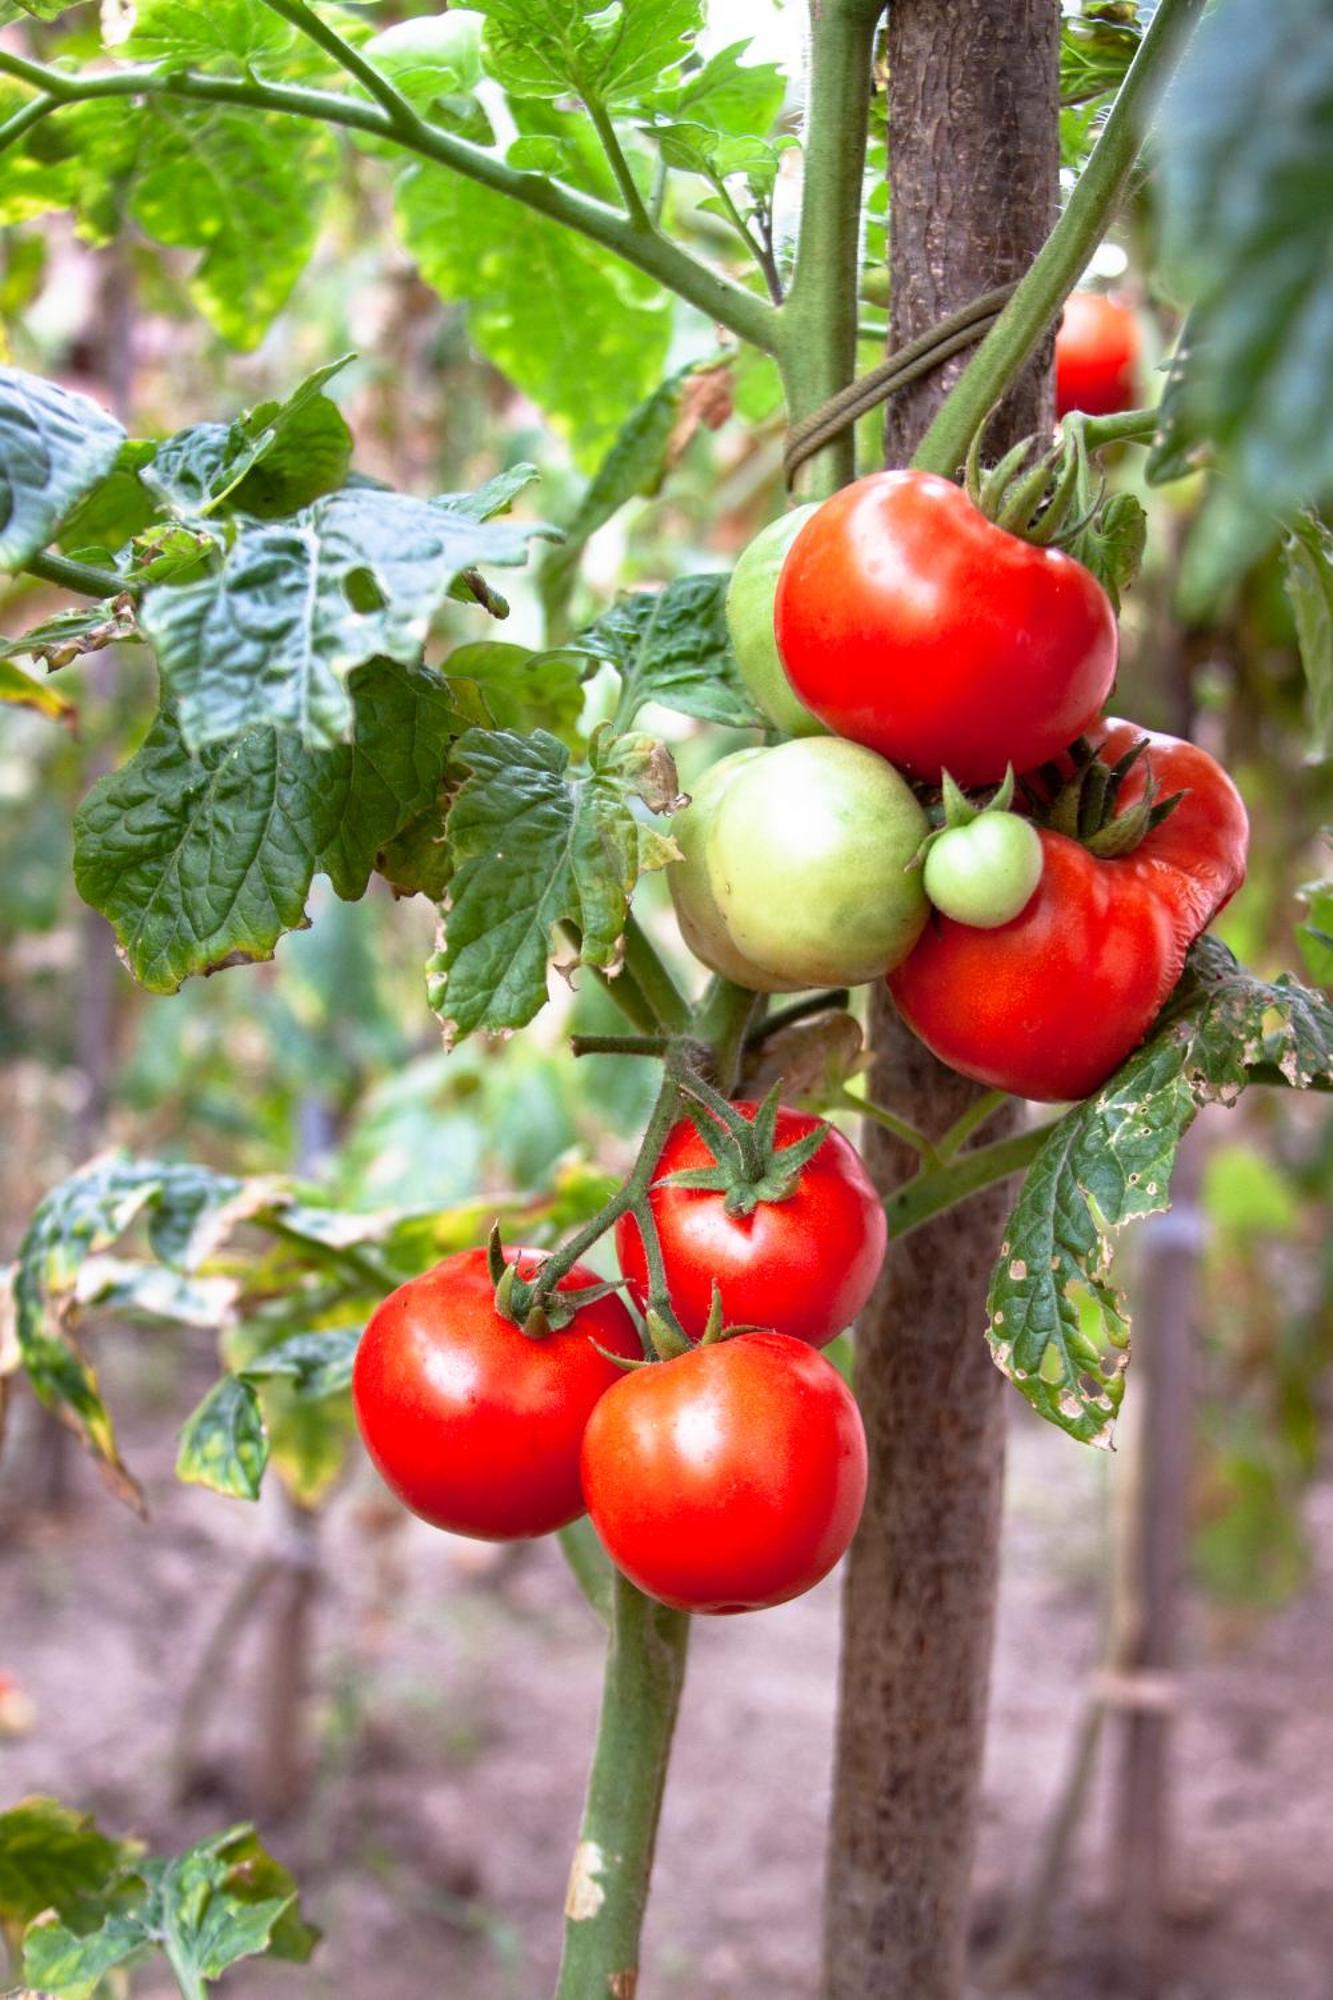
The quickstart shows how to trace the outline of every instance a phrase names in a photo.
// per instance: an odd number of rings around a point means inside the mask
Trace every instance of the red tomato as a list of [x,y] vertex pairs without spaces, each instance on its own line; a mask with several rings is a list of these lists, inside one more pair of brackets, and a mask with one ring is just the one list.
[[[851,1323],[866,1302],[883,1262],[887,1231],[883,1206],[854,1147],[834,1129],[802,1169],[794,1191],[781,1202],[761,1202],[746,1215],[728,1215],[722,1192],[660,1185],[668,1174],[712,1165],[714,1154],[688,1118],[678,1121],[667,1138],[648,1200],[658,1229],[671,1302],[684,1333],[700,1339],[708,1320],[714,1281],[718,1286],[727,1323],[767,1327],[820,1348]],[[638,1304],[646,1308],[649,1289],[647,1265],[638,1223],[628,1214],[617,1223],[616,1244],[620,1267]],[[779,1110],[774,1141],[780,1148],[814,1131],[823,1121],[785,1106]],[[739,1102],[736,1108],[751,1122],[757,1108],[753,1102]]]
[[1055,342],[1055,388],[1057,417],[1079,411],[1093,416],[1114,415],[1136,405],[1140,336],[1136,317],[1127,307],[1102,294],[1076,291],[1068,298]]
[[1080,1100],[1102,1085],[1141,1041],[1180,977],[1187,949],[1244,879],[1248,824],[1244,806],[1230,778],[1205,752],[1186,742],[1111,721],[1091,737],[1111,765],[1145,734],[1151,747],[1124,784],[1120,802],[1127,807],[1143,796],[1148,759],[1162,796],[1185,794],[1172,814],[1128,855],[1100,860],[1070,838],[1042,829],[1045,867],[1037,891],[1013,922],[983,931],[936,916],[911,955],[888,979],[903,1019],[943,1062],[989,1086],[1042,1101]]
[[[375,1310],[357,1351],[352,1389],[363,1442],[382,1477],[404,1504],[436,1527],[483,1539],[504,1540],[539,1536],[565,1525],[583,1512],[578,1463],[583,1431],[594,1405],[621,1373],[592,1343],[631,1358],[642,1358],[642,1346],[626,1309],[611,1295],[582,1308],[568,1327],[536,1340],[496,1312],[485,1250],[476,1249],[447,1257],[425,1274],[399,1287]],[[504,1256],[529,1280],[544,1259],[543,1252],[509,1249]],[[598,1282],[595,1273],[576,1265],[556,1289],[570,1290]]]
[[897,471],[870,475],[844,488],[822,504],[799,532],[782,567],[775,603],[775,629],[783,661],[801,700],[836,732],[868,746],[914,777],[934,784],[945,768],[965,788],[1000,781],[1009,765],[1028,771],[1057,756],[1092,724],[1115,679],[1118,632],[1109,598],[1087,569],[1059,550],[1035,547],[990,523],[959,487],[933,474]]
[[859,1408],[840,1374],[806,1343],[768,1331],[738,1335],[624,1376],[597,1406],[584,1436],[583,1487],[592,1520],[611,1558],[639,1588],[675,1608],[712,1613],[736,1612],[778,1604],[814,1586],[839,1560],[856,1530],[867,1490],[867,1453]]

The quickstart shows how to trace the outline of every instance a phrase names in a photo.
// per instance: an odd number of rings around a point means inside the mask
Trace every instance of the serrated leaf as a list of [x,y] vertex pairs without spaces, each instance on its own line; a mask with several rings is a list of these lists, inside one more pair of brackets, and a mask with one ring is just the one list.
[[141,114],[146,122],[130,206],[133,216],[148,234],[169,247],[203,251],[188,286],[198,310],[230,345],[245,352],[257,347],[313,252],[337,158],[327,131],[315,123],[223,105],[194,106],[154,96]]
[[1165,449],[1203,441],[1216,448],[1241,495],[1252,505],[1282,513],[1317,499],[1333,485],[1333,434],[1310,416],[1333,402],[1333,285],[1328,188],[1333,171],[1333,45],[1325,0],[1230,0],[1204,19],[1186,55],[1159,126],[1164,246],[1172,283],[1194,299],[1191,350]]
[[588,768],[571,770],[568,748],[544,730],[527,737],[472,729],[456,745],[455,762],[470,774],[454,801],[447,824],[455,862],[443,949],[432,962],[431,1000],[452,1036],[526,1025],[546,1002],[548,961],[554,927],[566,919],[579,926],[583,962],[609,969],[618,966],[625,920],[635,880],[643,869],[663,866],[674,855],[673,845],[637,820],[630,799],[649,784],[647,764],[655,747],[649,739],[593,739]]
[[218,1382],[188,1420],[181,1434],[175,1470],[182,1482],[203,1485],[227,1497],[258,1500],[269,1455],[269,1443],[257,1392],[248,1380],[229,1373]]
[[0,368],[0,569],[15,571],[54,540],[67,516],[112,469],[125,434],[121,426],[89,398],[17,369]]
[[1301,659],[1308,685],[1315,746],[1322,756],[1333,754],[1333,531],[1315,515],[1303,514],[1288,525],[1283,544],[1283,570],[1286,592],[1292,608]]
[[231,424],[203,423],[189,427],[161,443],[141,475],[144,483],[174,514],[188,519],[206,516],[225,502],[242,512],[266,519],[291,514],[342,485],[350,465],[352,438],[344,419],[321,389],[353,359],[348,354],[310,374],[286,400],[264,402]]
[[82,897],[111,921],[130,971],[153,992],[174,992],[186,977],[269,956],[283,932],[306,926],[305,906],[314,873],[324,871],[345,901],[363,895],[378,852],[441,795],[449,742],[458,721],[445,684],[432,672],[375,662],[353,678],[356,739],[329,752],[311,753],[293,736],[262,727],[192,758],[173,714],[163,709],[134,759],[96,784],[75,816],[75,883]]
[[782,70],[774,64],[744,65],[741,59],[751,46],[746,39],[725,46],[699,68],[686,74],[679,82],[653,92],[647,101],[651,109],[666,117],[704,127],[716,134],[747,138],[767,135],[782,108],[787,90]]
[[242,525],[221,567],[194,583],[149,592],[141,605],[140,624],[156,651],[166,685],[177,700],[181,733],[191,749],[205,749],[261,723],[292,733],[308,748],[329,750],[351,735],[354,705],[346,682],[351,671],[376,654],[410,665],[419,655],[434,616],[460,572],[477,564],[520,564],[532,536],[546,532],[541,525],[494,520],[478,522],[444,505],[393,493],[349,489],[326,496],[287,521]]
[[486,522],[509,512],[515,499],[541,477],[539,467],[524,460],[496,475],[472,492],[453,492],[435,496],[434,504],[466,519],[476,522]]
[[558,98],[570,93],[609,105],[631,102],[659,84],[663,74],[682,61],[702,24],[701,0],[612,0],[610,7],[585,0],[477,0],[476,10],[486,16],[483,57],[487,71],[515,97]]
[[157,503],[140,478],[143,468],[151,462],[158,448],[154,441],[125,440],[110,471],[64,521],[59,537],[60,545],[67,554],[94,548],[115,552],[144,532],[157,517]]
[[281,58],[291,49],[296,35],[291,26],[257,0],[137,0],[133,30],[123,45],[126,55],[136,60],[160,62],[171,67],[239,73],[281,68]]
[[661,288],[578,234],[440,167],[424,165],[407,169],[397,183],[396,203],[400,232],[425,281],[446,298],[467,302],[471,337],[484,354],[570,436],[581,465],[595,465],[629,413],[663,376],[670,342],[673,314]]
[[486,726],[524,733],[543,727],[567,742],[574,736],[584,703],[583,682],[588,670],[587,658],[574,649],[537,652],[508,642],[486,641],[455,648],[440,667],[460,707],[479,711],[475,719]]
[[620,715],[628,721],[650,700],[696,717],[734,727],[759,727],[763,722],[743,687],[729,639],[724,608],[729,576],[708,574],[677,579],[660,591],[624,595],[575,642],[594,657],[614,664],[623,681]]
[[1147,538],[1147,515],[1140,501],[1131,492],[1113,494],[1098,511],[1097,516],[1066,544],[1067,552],[1089,569],[1101,584],[1118,612],[1124,594],[1138,578]]
[[47,1908],[67,1909],[96,1891],[135,1850],[102,1834],[89,1815],[79,1814],[49,1798],[31,1797],[0,1814],[0,1927],[20,1930]]
[[996,1363],[1043,1416],[1083,1442],[1107,1446],[1121,1401],[1128,1353],[1128,1321],[1109,1276],[1111,1233],[1132,1219],[1168,1208],[1170,1179],[1179,1143],[1203,1102],[1234,1102],[1258,1064],[1276,1064],[1292,1087],[1326,1087],[1333,1078],[1333,1005],[1284,975],[1271,986],[1246,971],[1216,939],[1205,939],[1193,948],[1185,977],[1156,1031],[1100,1092],[1059,1119],[1034,1161],[1009,1220],[988,1297],[988,1337]]
[[29,641],[41,636],[42,627],[18,641],[0,641],[0,705],[14,705],[28,707],[52,719],[64,720],[73,716],[74,708],[48,683],[38,682],[12,664],[11,653],[29,651]]

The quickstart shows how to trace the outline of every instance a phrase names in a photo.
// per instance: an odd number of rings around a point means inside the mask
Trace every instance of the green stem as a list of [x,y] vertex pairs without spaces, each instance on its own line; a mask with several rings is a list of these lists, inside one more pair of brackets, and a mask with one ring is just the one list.
[[[598,966],[586,968],[632,1026],[647,1036],[656,1036],[660,1026],[656,1013],[626,965],[622,965],[614,976]],[[576,952],[581,952],[582,936],[578,926],[572,923],[562,923],[559,927],[560,934],[572,945]]]
[[912,465],[953,477],[963,463],[975,435],[1048,330],[1102,238],[1124,190],[1153,111],[1204,8],[1205,0],[1161,0],[1112,108],[1100,138],[1064,212],[996,324],[942,406],[915,454]]
[[23,566],[25,572],[39,579],[86,596],[105,599],[126,595],[137,598],[142,588],[111,572],[49,552],[32,556]]
[[669,1034],[684,1033],[690,1025],[690,1008],[668,969],[634,915],[630,913],[626,921],[624,936],[624,970],[633,980],[653,1011],[656,1026]]
[[761,1045],[774,1035],[802,1021],[827,1012],[845,1010],[850,1000],[849,988],[824,990],[805,997],[768,1015],[751,1027],[746,1037],[746,1049],[753,1049]]
[[[815,15],[798,252],[790,290],[782,311],[783,335],[779,355],[791,423],[805,417],[844,387],[855,373],[860,255],[860,216],[875,33],[884,0],[823,0]],[[855,471],[854,434],[846,431],[801,468],[800,498],[823,498],[851,479]]]
[[1136,409],[1113,416],[1093,418],[1085,417],[1081,420],[1083,437],[1088,450],[1093,451],[1115,443],[1150,443],[1161,429],[1162,415],[1159,407]]
[[781,287],[773,261],[749,231],[721,176],[710,176],[710,183],[735,233],[763,276],[771,298],[776,306],[783,303]]
[[902,1237],[944,1211],[958,1205],[983,1188],[1026,1169],[1060,1120],[1056,1120],[962,1155],[938,1167],[922,1171],[899,1188],[884,1202],[891,1241]]
[[645,206],[610,116],[604,105],[594,97],[587,97],[584,102],[622,196],[628,217],[637,229],[651,233],[654,226]]
[[614,1583],[612,1629],[592,1773],[566,1901],[566,1930],[556,2000],[593,2000],[593,1996],[632,1996],[636,1990],[639,1946],[672,1738],[684,1680],[689,1632],[689,1617],[649,1599],[619,1574]]
[[364,86],[393,122],[396,129],[414,134],[425,124],[416,110],[393,83],[370,63],[330,25],[301,0],[262,0],[265,6],[286,20],[331,57],[334,62]]
[[887,1108],[843,1087],[837,1093],[836,1101],[844,1108],[869,1119],[910,1147],[929,1165],[936,1164],[938,1157],[936,1149],[926,1135],[916,1127]]
[[563,1554],[581,1593],[596,1616],[609,1630],[612,1620],[614,1570],[587,1516],[583,1515],[557,1533]]
[[607,1055],[661,1058],[667,1045],[665,1036],[649,1034],[629,1036],[608,1034],[604,1035],[576,1035],[571,1037],[570,1044],[571,1053],[576,1058],[592,1055]]
[[184,1954],[172,1936],[168,1935],[163,1944],[163,1951],[170,1967],[183,2000],[208,2000],[207,1988],[185,1958]]
[[713,1065],[720,1093],[725,1100],[736,1087],[750,1027],[761,996],[720,977],[711,986],[696,1020],[696,1032],[712,1051]]
[[935,1151],[941,1161],[949,1161],[961,1152],[968,1141],[994,1114],[1008,1099],[1008,1092],[993,1090],[978,1097],[935,1144]]
[[263,81],[252,75],[241,78],[141,67],[86,74],[63,73],[0,49],[0,71],[34,86],[43,96],[0,128],[0,150],[40,120],[71,104],[103,98],[174,97],[291,114],[370,133],[453,170],[603,245],[717,322],[764,352],[777,352],[779,313],[769,301],[705,264],[653,228],[641,229],[622,211],[541,174],[525,172],[480,147],[420,118],[411,128],[400,123],[383,105],[336,93]]

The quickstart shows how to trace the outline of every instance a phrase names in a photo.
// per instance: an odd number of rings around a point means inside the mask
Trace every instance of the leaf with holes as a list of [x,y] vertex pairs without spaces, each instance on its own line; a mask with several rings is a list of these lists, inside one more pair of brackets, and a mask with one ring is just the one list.
[[1284,975],[1271,986],[1243,969],[1217,940],[1205,939],[1193,948],[1185,978],[1154,1033],[1100,1092],[1059,1119],[1036,1157],[1008,1223],[988,1298],[988,1336],[995,1361],[1040,1414],[1081,1441],[1106,1447],[1122,1400],[1128,1352],[1128,1322],[1109,1274],[1111,1233],[1130,1220],[1168,1208],[1170,1179],[1179,1143],[1202,1103],[1234,1101],[1260,1066],[1277,1070],[1293,1088],[1328,1087],[1333,1081],[1333,1005]]
[[567,919],[581,931],[581,961],[609,970],[618,967],[630,897],[640,871],[664,866],[675,856],[674,844],[636,818],[632,802],[637,795],[662,810],[675,776],[662,773],[661,748],[646,737],[594,737],[586,767],[572,769],[569,749],[544,730],[528,736],[472,729],[456,745],[455,762],[468,773],[449,814],[448,834],[455,859],[443,948],[432,962],[431,1000],[451,1037],[526,1025],[546,1002],[548,961],[555,925]]
[[164,680],[177,701],[181,733],[190,750],[200,751],[262,723],[296,736],[307,749],[328,750],[350,738],[355,715],[348,674],[376,654],[410,665],[419,657],[433,617],[461,573],[477,564],[521,564],[532,536],[549,532],[540,525],[493,519],[479,522],[447,505],[354,487],[326,496],[288,520],[242,526],[220,568],[194,583],[149,591],[142,604],[140,624],[157,653]]
[[116,461],[125,434],[121,426],[90,399],[17,369],[0,368],[0,570],[16,571],[54,540],[67,516],[108,475]]
[[295,736],[260,727],[193,758],[171,710],[161,710],[141,748],[128,764],[95,784],[75,819],[75,882],[81,896],[111,921],[128,968],[153,992],[174,992],[187,977],[270,956],[284,931],[306,927],[306,900],[314,873],[325,872],[344,901],[362,896],[379,851],[439,799],[450,743],[461,722],[445,684],[431,671],[376,660],[353,677],[356,740],[327,752],[310,753]]
[[622,678],[621,720],[630,721],[650,700],[696,717],[734,727],[760,727],[763,720],[753,706],[740,679],[728,633],[725,610],[728,575],[705,574],[677,579],[658,592],[641,592],[621,597],[611,610],[580,635],[576,644],[595,658],[611,662]]

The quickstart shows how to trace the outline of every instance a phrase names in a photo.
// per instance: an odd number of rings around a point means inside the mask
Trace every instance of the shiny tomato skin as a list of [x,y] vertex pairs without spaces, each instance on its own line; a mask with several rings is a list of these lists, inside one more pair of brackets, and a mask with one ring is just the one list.
[[[566,1525],[584,1511],[578,1471],[582,1434],[594,1405],[622,1374],[592,1343],[635,1360],[642,1357],[642,1345],[627,1311],[613,1295],[582,1308],[569,1326],[537,1341],[497,1313],[484,1249],[455,1253],[390,1294],[374,1312],[356,1354],[353,1399],[363,1441],[380,1474],[404,1504],[433,1526],[480,1539],[507,1540],[539,1536]],[[504,1255],[524,1279],[533,1277],[545,1253],[510,1248]],[[563,1291],[597,1283],[596,1274],[577,1264],[557,1287]]]
[[774,623],[782,659],[798,696],[838,734],[865,744],[915,779],[937,783],[944,768],[965,788],[1001,781],[1008,766],[1028,771],[1061,754],[1095,719],[1115,679],[1117,627],[1108,597],[1087,569],[1059,550],[1033,547],[989,522],[960,488],[939,476],[908,470],[872,474],[844,488],[821,505],[797,535],[779,575]]
[[[711,1165],[714,1156],[688,1117],[679,1121],[667,1136],[649,1199],[658,1230],[671,1301],[683,1331],[697,1341],[706,1329],[715,1280],[728,1324],[762,1326],[822,1348],[855,1319],[867,1300],[882,1265],[887,1236],[884,1208],[854,1147],[834,1128],[801,1172],[795,1191],[780,1203],[761,1203],[746,1216],[728,1216],[721,1192],[660,1185],[668,1174]],[[638,1223],[628,1214],[616,1226],[616,1246],[621,1270],[637,1303],[645,1308],[649,1291],[647,1267]],[[784,1107],[778,1113],[775,1142],[782,1147],[804,1137],[823,1122],[812,1115]],[[757,1106],[742,1100],[735,1108],[752,1121]]]
[[[1195,745],[1111,721],[1090,738],[1111,765],[1142,736],[1149,736],[1152,771],[1162,797],[1184,794],[1174,812],[1129,855],[1100,860],[1075,841],[1043,828],[1044,869],[1038,889],[1016,919],[998,929],[980,930],[936,916],[911,955],[888,979],[903,1020],[944,1063],[981,1082],[1034,1100],[1058,1102],[1083,1098],[1104,1084],[1144,1037],[1180,977],[1189,947],[1244,879],[1248,826],[1243,802],[1226,772]],[[1121,804],[1130,806],[1142,796],[1147,773],[1141,761],[1122,788]]]
[[865,1434],[855,1400],[839,1373],[806,1343],[764,1330],[736,1336],[628,1374],[598,1403],[585,1434],[582,1459],[584,1490],[591,1518],[613,1562],[643,1591],[676,1609],[717,1614],[764,1608],[800,1595],[828,1573],[847,1548],[860,1520],[868,1480]]
[[1141,342],[1137,320],[1131,310],[1112,298],[1096,293],[1074,292],[1067,301],[1055,344],[1055,389],[1057,417],[1078,411],[1093,416],[1116,415],[1135,406]]

